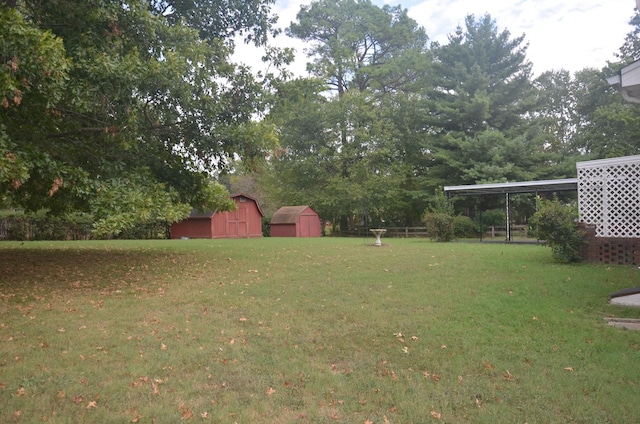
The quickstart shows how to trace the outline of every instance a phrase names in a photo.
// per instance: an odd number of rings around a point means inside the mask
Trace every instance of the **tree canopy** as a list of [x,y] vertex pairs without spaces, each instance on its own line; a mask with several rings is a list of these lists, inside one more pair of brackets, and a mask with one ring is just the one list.
[[221,203],[210,172],[223,169],[232,157],[252,152],[257,147],[245,143],[246,135],[255,124],[252,119],[263,107],[263,88],[249,69],[232,64],[229,59],[233,49],[232,36],[242,35],[256,43],[263,44],[276,18],[270,15],[272,0],[227,2],[210,1],[114,0],[18,0],[0,5],[0,197],[2,203],[34,210],[45,208],[57,213],[71,210],[97,213],[98,217],[109,217],[113,232],[139,220],[156,219],[176,220],[186,216],[191,207],[206,209],[231,207],[229,201]]
[[399,6],[376,6],[369,0],[316,0],[302,7],[286,33],[307,43],[308,76],[292,79],[256,74],[249,68],[232,63],[230,58],[239,39],[266,48],[265,59],[280,67],[292,59],[292,51],[269,48],[269,38],[278,34],[271,8],[275,0],[1,0],[0,5],[0,205],[62,214],[71,211],[93,213],[96,231],[114,234],[137,222],[182,219],[192,209],[231,208],[227,190],[211,176],[230,171],[260,176],[249,179],[223,177],[224,183],[242,182],[261,191],[271,205],[310,204],[324,217],[348,227],[362,221],[417,225],[438,186],[571,177],[575,172],[575,161],[640,153],[640,107],[624,101],[605,80],[638,57],[640,14],[630,19],[633,29],[621,43],[618,62],[572,74],[562,69],[533,77],[525,34],[513,36],[487,15],[468,15],[443,44],[430,42],[427,33]]
[[[546,72],[535,78],[527,54],[526,34],[514,36],[506,29],[500,29],[490,15],[467,15],[463,25],[453,31],[445,44],[429,43],[427,35],[400,7],[376,7],[366,0],[316,1],[302,8],[286,32],[307,42],[308,70],[315,80],[302,79],[281,85],[269,118],[278,129],[281,146],[270,162],[272,174],[264,179],[283,203],[312,203],[326,219],[339,219],[342,226],[366,218],[404,225],[419,223],[421,215],[438,186],[575,177],[575,160],[637,153],[637,106],[625,103],[606,82],[606,77],[616,73],[620,64],[605,66],[602,70],[588,69],[572,74],[563,70]],[[628,35],[621,49],[621,65],[637,55],[637,28]],[[631,21],[637,26],[638,14]]]

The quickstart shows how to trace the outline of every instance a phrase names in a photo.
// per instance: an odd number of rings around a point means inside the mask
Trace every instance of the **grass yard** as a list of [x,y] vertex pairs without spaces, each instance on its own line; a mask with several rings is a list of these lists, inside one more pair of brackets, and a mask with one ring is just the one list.
[[465,243],[438,244],[419,239],[382,239],[388,246],[371,248],[372,239],[262,239],[244,240],[199,240],[0,243],[0,422],[99,423],[167,423],[190,422],[233,423],[627,423],[640,421],[640,333],[606,326],[604,316],[640,318],[640,310],[607,305],[608,293],[640,284],[640,270],[632,267],[597,265],[562,265],[553,262],[550,249],[541,246]]

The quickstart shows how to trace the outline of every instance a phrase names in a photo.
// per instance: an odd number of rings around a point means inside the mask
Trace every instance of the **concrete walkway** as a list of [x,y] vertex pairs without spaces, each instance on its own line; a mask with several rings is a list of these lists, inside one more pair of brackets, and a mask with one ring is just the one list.
[[630,330],[640,330],[640,319],[613,318],[605,318],[609,326],[620,328],[624,328]]

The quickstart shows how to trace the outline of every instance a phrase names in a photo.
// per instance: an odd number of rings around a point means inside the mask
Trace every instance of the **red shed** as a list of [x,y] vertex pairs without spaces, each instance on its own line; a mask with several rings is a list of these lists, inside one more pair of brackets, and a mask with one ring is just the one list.
[[284,206],[274,214],[270,223],[271,233],[271,237],[317,237],[321,236],[321,222],[317,213],[310,206]]
[[264,215],[256,199],[246,194],[235,194],[230,197],[235,201],[237,207],[236,211],[218,212],[201,212],[194,210],[187,219],[171,225],[171,239],[177,239],[185,237],[192,238],[239,238],[262,237],[262,218]]

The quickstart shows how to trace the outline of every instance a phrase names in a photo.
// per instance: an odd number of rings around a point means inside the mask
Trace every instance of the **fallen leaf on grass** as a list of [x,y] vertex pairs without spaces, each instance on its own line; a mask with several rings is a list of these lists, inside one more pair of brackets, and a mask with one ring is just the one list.
[[572,367],[565,367],[564,370],[571,372],[575,371],[574,370]]
[[441,413],[437,412],[434,410],[432,410],[431,413],[432,417],[436,418],[437,419],[441,419],[442,415]]
[[167,350],[167,345],[166,345],[163,343],[161,343],[161,350]]
[[16,396],[24,396],[26,391],[24,387],[20,387],[15,393]]
[[91,401],[87,403],[86,409],[89,409],[97,407],[97,402],[95,401]]
[[269,388],[265,390],[265,394],[268,395],[272,395],[276,393],[276,389],[272,388],[274,387],[269,387]]

